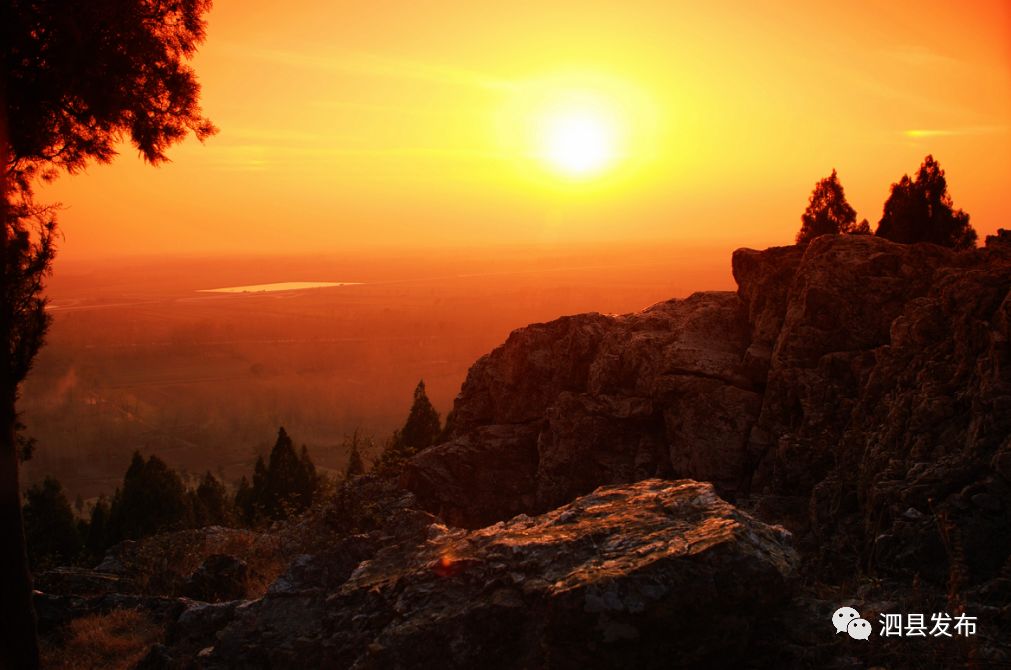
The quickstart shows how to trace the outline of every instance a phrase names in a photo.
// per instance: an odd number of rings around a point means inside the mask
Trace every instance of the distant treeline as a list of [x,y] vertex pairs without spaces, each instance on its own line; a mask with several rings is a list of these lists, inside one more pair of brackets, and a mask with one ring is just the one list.
[[[73,563],[92,564],[101,559],[109,547],[124,540],[136,540],[164,532],[215,525],[257,528],[301,514],[332,490],[335,482],[318,472],[304,444],[299,451],[283,426],[279,428],[276,441],[266,461],[261,455],[255,464],[251,480],[243,476],[233,492],[208,470],[194,487],[186,487],[181,476],[155,454],[146,459],[137,451],[111,499],[101,496],[85,519],[76,515],[59,481],[51,476],[27,489],[23,508],[29,559],[34,570]],[[408,457],[440,440],[443,431],[439,416],[427,397],[423,380],[417,385],[411,410],[404,426],[387,441],[381,454],[372,464],[373,471],[384,476],[396,476]],[[366,473],[364,454],[373,441],[356,433],[344,440],[348,456],[344,479]]]

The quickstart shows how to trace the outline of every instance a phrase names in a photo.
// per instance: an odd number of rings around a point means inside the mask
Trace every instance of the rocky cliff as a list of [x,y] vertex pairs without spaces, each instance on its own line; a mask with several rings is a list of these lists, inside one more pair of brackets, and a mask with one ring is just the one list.
[[[297,523],[246,540],[248,547],[301,546],[284,552],[286,569],[262,594],[221,588],[224,576],[245,573],[245,562],[213,552],[190,576],[179,574],[180,592],[107,594],[139,587],[129,574],[62,572],[41,581],[54,591],[37,595],[40,611],[55,628],[84,613],[136,606],[167,625],[167,637],[142,662],[144,668],[317,667],[384,668],[827,667],[983,667],[1011,663],[1011,658],[1011,372],[1011,239],[991,238],[986,248],[960,253],[929,245],[899,245],[869,236],[826,236],[806,246],[736,251],[732,263],[739,291],[699,293],[627,315],[584,314],[521,328],[472,367],[449,418],[447,440],[412,457],[398,481],[369,476],[355,478]],[[965,611],[979,618],[979,634],[969,639],[855,641],[833,633],[830,616],[839,605],[854,605],[876,626],[880,612]]]
[[477,527],[521,513],[540,513],[602,485],[629,482],[654,476],[691,478],[711,482],[722,496],[755,508],[761,517],[786,523],[838,570],[841,566],[912,572],[944,580],[951,566],[944,545],[956,545],[975,582],[996,576],[1011,554],[1011,360],[1011,246],[993,237],[986,248],[960,254],[934,245],[899,245],[871,236],[824,236],[807,246],[738,251],[732,256],[737,293],[709,292],[663,303],[631,315],[586,314],[521,328],[473,366],[450,415],[450,440],[415,456],[402,480],[427,509],[458,525]]

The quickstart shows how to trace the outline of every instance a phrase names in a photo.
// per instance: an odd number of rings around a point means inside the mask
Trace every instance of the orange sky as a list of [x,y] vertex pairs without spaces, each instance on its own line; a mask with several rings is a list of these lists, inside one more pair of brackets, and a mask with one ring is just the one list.
[[[156,168],[143,165],[128,146],[114,164],[62,179],[39,195],[65,204],[63,259],[142,253],[194,254],[335,251],[380,246],[594,243],[616,240],[761,246],[791,242],[814,182],[836,168],[857,215],[876,223],[890,184],[932,152],[946,170],[955,204],[967,210],[981,236],[1011,224],[1011,11],[1006,0],[951,2],[678,2],[298,2],[218,0],[209,18],[209,36],[195,63],[202,82],[205,111],[222,131],[203,145],[191,140],[171,150],[172,163]],[[603,101],[623,133],[615,163],[595,178],[568,180],[537,162],[530,129],[558,97],[576,92]]]

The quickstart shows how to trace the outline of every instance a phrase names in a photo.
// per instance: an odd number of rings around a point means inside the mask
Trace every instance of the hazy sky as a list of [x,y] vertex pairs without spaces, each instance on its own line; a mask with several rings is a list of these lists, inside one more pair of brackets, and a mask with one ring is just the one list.
[[[947,172],[955,204],[967,210],[981,236],[1011,225],[1011,11],[1006,0],[951,2],[658,2],[285,2],[217,0],[209,19],[208,38],[194,64],[202,82],[204,109],[221,130],[204,145],[191,140],[171,150],[172,163],[156,168],[145,166],[128,146],[112,166],[93,167],[84,175],[62,178],[40,195],[63,202],[64,258],[160,252],[177,253],[343,251],[363,246],[472,245],[644,240],[758,246],[791,242],[813,184],[835,168],[858,215],[876,223],[890,184],[932,152]],[[598,175],[580,179],[563,176],[541,160],[540,128],[564,106],[582,106],[606,121],[613,157]]]

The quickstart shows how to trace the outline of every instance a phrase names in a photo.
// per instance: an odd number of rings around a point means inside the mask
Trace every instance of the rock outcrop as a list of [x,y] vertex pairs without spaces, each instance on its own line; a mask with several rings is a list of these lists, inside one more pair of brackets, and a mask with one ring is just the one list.
[[407,467],[403,481],[427,506],[452,524],[475,528],[520,512],[535,513],[547,511],[601,485],[631,482],[650,477],[684,477],[712,482],[722,495],[733,498],[747,475],[744,446],[761,406],[761,397],[742,361],[750,340],[746,308],[734,292],[710,292],[661,303],[636,314],[622,316],[591,314],[569,317],[516,330],[503,345],[473,365],[450,416],[450,441],[419,454]]
[[[742,658],[765,637],[758,632],[790,599],[797,559],[785,529],[764,525],[719,498],[708,483],[651,480],[618,487],[603,487],[539,517],[520,516],[476,531],[450,528],[421,513],[393,515],[378,532],[399,538],[375,543],[377,535],[350,536],[328,557],[299,557],[263,599],[248,603],[193,607],[181,616],[171,636],[178,644],[152,654],[164,665],[186,665],[177,654],[188,645],[188,662],[204,668],[245,667],[439,668],[506,667],[652,667],[693,666]],[[362,547],[374,546],[375,553],[362,557]]]
[[1011,297],[1011,248],[1004,235],[988,238],[987,248],[959,253],[930,244],[902,245],[871,236],[824,236],[806,246],[737,251],[732,258],[738,293],[701,293],[625,316],[579,315],[516,330],[503,345],[474,364],[450,414],[450,441],[421,452],[408,466],[402,480],[426,508],[459,525],[477,527],[521,512],[540,513],[600,485],[635,481],[649,476],[686,477],[712,482],[722,495],[754,507],[763,518],[787,523],[834,562],[929,573],[940,580],[961,561],[979,578],[993,577],[1011,554],[1011,363]]
[[[322,667],[363,668],[833,667],[956,667],[1006,663],[1011,654],[1006,635],[1011,620],[1011,243],[1000,233],[983,249],[958,253],[932,245],[900,245],[870,236],[824,236],[802,247],[737,251],[732,260],[739,291],[695,294],[628,315],[583,314],[520,329],[472,367],[450,416],[447,440],[412,457],[398,482],[370,476],[352,478],[326,505],[265,534],[205,528],[118,546],[95,572],[66,570],[45,574],[36,602],[47,631],[81,615],[119,607],[141,607],[168,626],[165,644],[153,647],[142,668]],[[979,636],[963,640],[877,640],[871,645],[834,635],[829,618],[838,604],[857,605],[873,622],[883,612],[937,612],[956,607],[979,618]],[[287,570],[255,594],[242,588],[244,563],[227,548],[243,555],[252,571],[257,555],[285,556]],[[201,550],[168,570],[165,550],[200,539]],[[237,598],[216,604],[175,597],[177,587],[206,600]],[[103,589],[140,590],[137,594],[102,594]]]

